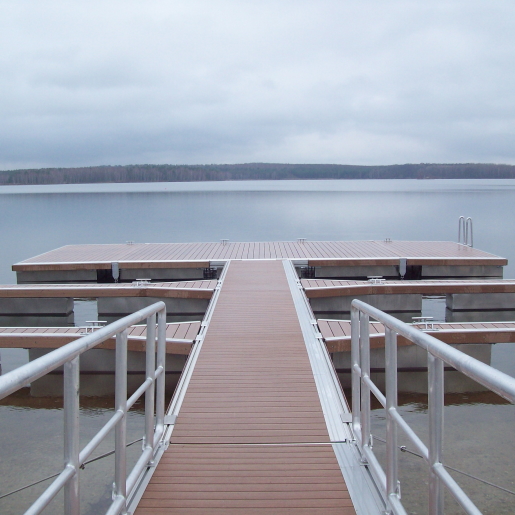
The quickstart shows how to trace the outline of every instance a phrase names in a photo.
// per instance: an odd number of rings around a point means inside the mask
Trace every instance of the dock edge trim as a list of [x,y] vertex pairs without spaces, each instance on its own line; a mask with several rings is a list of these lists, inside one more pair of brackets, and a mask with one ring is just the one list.
[[331,442],[340,442],[332,445],[357,515],[383,515],[385,511],[385,503],[377,488],[367,467],[361,462],[359,453],[354,442],[351,428],[349,423],[344,423],[341,415],[349,413],[349,409],[331,360],[326,348],[300,281],[291,260],[283,260],[283,264],[306,346],[317,390]]

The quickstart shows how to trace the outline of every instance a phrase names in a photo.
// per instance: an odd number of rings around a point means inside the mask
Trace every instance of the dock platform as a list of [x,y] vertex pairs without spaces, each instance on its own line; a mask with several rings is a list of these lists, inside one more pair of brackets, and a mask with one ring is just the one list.
[[222,242],[194,243],[147,243],[68,245],[34,257],[13,265],[13,271],[50,270],[62,270],[109,268],[112,262],[118,262],[130,268],[138,268],[142,266],[165,266],[169,262],[175,262],[179,266],[185,268],[191,264],[209,266],[210,262],[215,260],[264,259],[301,259],[309,260],[311,264],[326,264],[347,262],[381,264],[398,263],[398,258],[407,258],[412,260],[412,264],[438,264],[458,261],[464,264],[470,262],[485,264],[489,263],[502,266],[506,264],[506,259],[488,253],[468,246],[452,242],[390,241],[311,241],[257,242],[228,242],[222,239]]
[[[52,349],[59,348],[96,329],[92,327],[0,327],[0,348]],[[167,323],[166,328],[166,353],[171,354],[188,355],[200,328],[201,322],[185,322],[181,323]],[[146,326],[132,326],[128,333],[128,351],[146,352]],[[115,349],[115,338],[111,338],[96,348],[100,349]]]
[[301,239],[295,242],[229,242],[193,243],[72,245],[59,248],[12,265],[19,283],[78,282],[129,282],[145,276],[155,281],[192,280],[210,278],[229,260],[266,260],[289,259],[310,278],[324,277],[331,278],[365,278],[370,275],[379,275],[390,278],[399,278],[399,268],[401,263],[406,266],[405,279],[456,277],[502,277],[502,267],[508,263],[506,259],[468,246],[452,242],[376,241],[308,241]]
[[[414,325],[439,340],[452,345],[465,344],[482,344],[515,343],[515,322],[447,323],[427,322]],[[343,320],[318,319],[317,322],[329,352],[351,352],[351,322]],[[382,348],[385,344],[385,330],[382,324],[372,321],[369,325],[371,348]],[[399,347],[413,344],[399,335],[398,340]]]

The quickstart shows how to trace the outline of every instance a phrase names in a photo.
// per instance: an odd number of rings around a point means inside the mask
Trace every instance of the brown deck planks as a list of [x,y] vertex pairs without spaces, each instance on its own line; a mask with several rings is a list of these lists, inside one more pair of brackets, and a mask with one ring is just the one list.
[[503,266],[507,263],[506,259],[466,246],[452,242],[374,241],[353,242],[349,241],[327,242],[252,242],[204,243],[119,244],[72,245],[59,248],[13,265],[13,270],[18,271],[42,270],[105,269],[111,268],[111,262],[118,262],[122,268],[169,267],[208,267],[211,260],[238,259],[307,259],[312,264],[398,264],[399,258],[408,258],[411,264],[478,264]]
[[[54,328],[50,327],[0,327],[0,348],[42,348],[53,349],[58,348],[78,339],[84,331],[83,327]],[[174,354],[188,355],[193,341],[196,337],[200,329],[200,322],[183,322],[179,323],[168,323],[166,327],[167,353]],[[136,338],[146,337],[146,325],[135,325],[128,329],[128,350],[145,352],[145,341]],[[104,349],[115,349],[115,340],[112,338],[97,347]],[[173,339],[191,340],[191,343],[183,342],[174,342]],[[35,334],[44,334],[49,335],[44,337],[31,336]]]
[[[428,334],[448,344],[480,344],[515,343],[515,322],[488,322],[482,323],[478,322],[464,323],[441,323],[433,322],[433,330],[423,330]],[[351,321],[321,319],[317,321],[321,334],[326,341],[326,345],[329,352],[348,352],[351,348]],[[370,340],[371,348],[383,348],[385,343],[384,325],[375,322],[370,324]],[[398,336],[398,344],[402,346],[413,344],[401,336]],[[426,326],[422,323],[414,326],[422,329]]]
[[[170,446],[163,456],[135,513],[139,515],[162,514],[314,514],[351,514],[355,513],[331,445],[308,446],[307,442],[330,442],[303,338],[282,263],[278,261],[233,261],[230,265],[172,435]],[[259,446],[268,443],[279,444],[272,446]],[[304,445],[285,446],[296,442]]]
[[476,279],[428,280],[415,280],[397,281],[393,280],[375,284],[369,281],[347,280],[307,279],[302,279],[301,283],[308,298],[316,298],[340,296],[374,295],[403,294],[442,295],[448,294],[479,293],[515,293],[515,280],[505,279]]
[[116,297],[146,297],[169,298],[191,298],[210,299],[217,283],[216,279],[202,281],[187,281],[177,282],[151,283],[140,285],[129,283],[89,284],[44,284],[0,285],[0,298],[46,298],[50,297],[81,298]]

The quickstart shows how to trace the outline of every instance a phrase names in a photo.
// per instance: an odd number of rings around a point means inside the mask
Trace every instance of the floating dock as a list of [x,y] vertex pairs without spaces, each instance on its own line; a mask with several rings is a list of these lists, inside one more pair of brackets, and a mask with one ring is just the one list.
[[220,269],[227,260],[262,260],[289,259],[308,278],[324,277],[343,278],[366,278],[373,275],[388,278],[399,278],[401,265],[406,267],[404,279],[464,277],[502,277],[502,268],[508,260],[468,246],[452,242],[375,241],[340,242],[317,242],[300,239],[296,242],[244,242],[196,243],[73,245],[63,247],[12,265],[20,283],[71,282],[98,282],[131,281],[143,277],[158,281],[169,281],[204,279],[205,275]]
[[[515,295],[515,282],[501,280],[506,259],[454,242],[309,242],[301,239],[296,242],[150,244],[78,245],[64,247],[13,265],[19,284],[0,288],[0,301],[46,301],[54,299],[93,298],[112,303],[98,311],[115,317],[157,300],[193,302],[204,320],[198,325],[168,324],[169,352],[190,354],[165,420],[168,428],[164,451],[156,465],[148,469],[129,508],[135,515],[194,514],[384,514],[385,504],[356,449],[349,410],[328,352],[348,351],[350,325],[342,321],[316,320],[313,311],[345,311],[341,300],[359,297],[384,302],[395,312],[391,298],[412,295],[416,312],[422,295],[489,295],[487,303],[497,295]],[[515,324],[435,325],[430,328],[435,336],[450,340],[474,336],[478,342],[497,337],[513,342]],[[370,323],[373,347],[384,343],[384,327]],[[1,329],[0,340],[22,338],[13,330]],[[142,333],[129,333],[129,345],[141,346]],[[78,334],[62,330],[68,339]]]

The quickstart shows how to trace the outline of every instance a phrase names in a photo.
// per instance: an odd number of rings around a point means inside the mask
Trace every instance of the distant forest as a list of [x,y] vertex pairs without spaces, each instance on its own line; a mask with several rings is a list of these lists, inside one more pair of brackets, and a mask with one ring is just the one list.
[[473,179],[496,178],[500,179],[515,178],[515,165],[483,164],[413,164],[378,166],[332,165],[318,164],[284,164],[252,163],[229,165],[144,165],[102,166],[71,168],[52,168],[0,171],[0,185],[32,185],[55,184],[160,182],[236,181],[245,180],[288,180],[325,179]]

